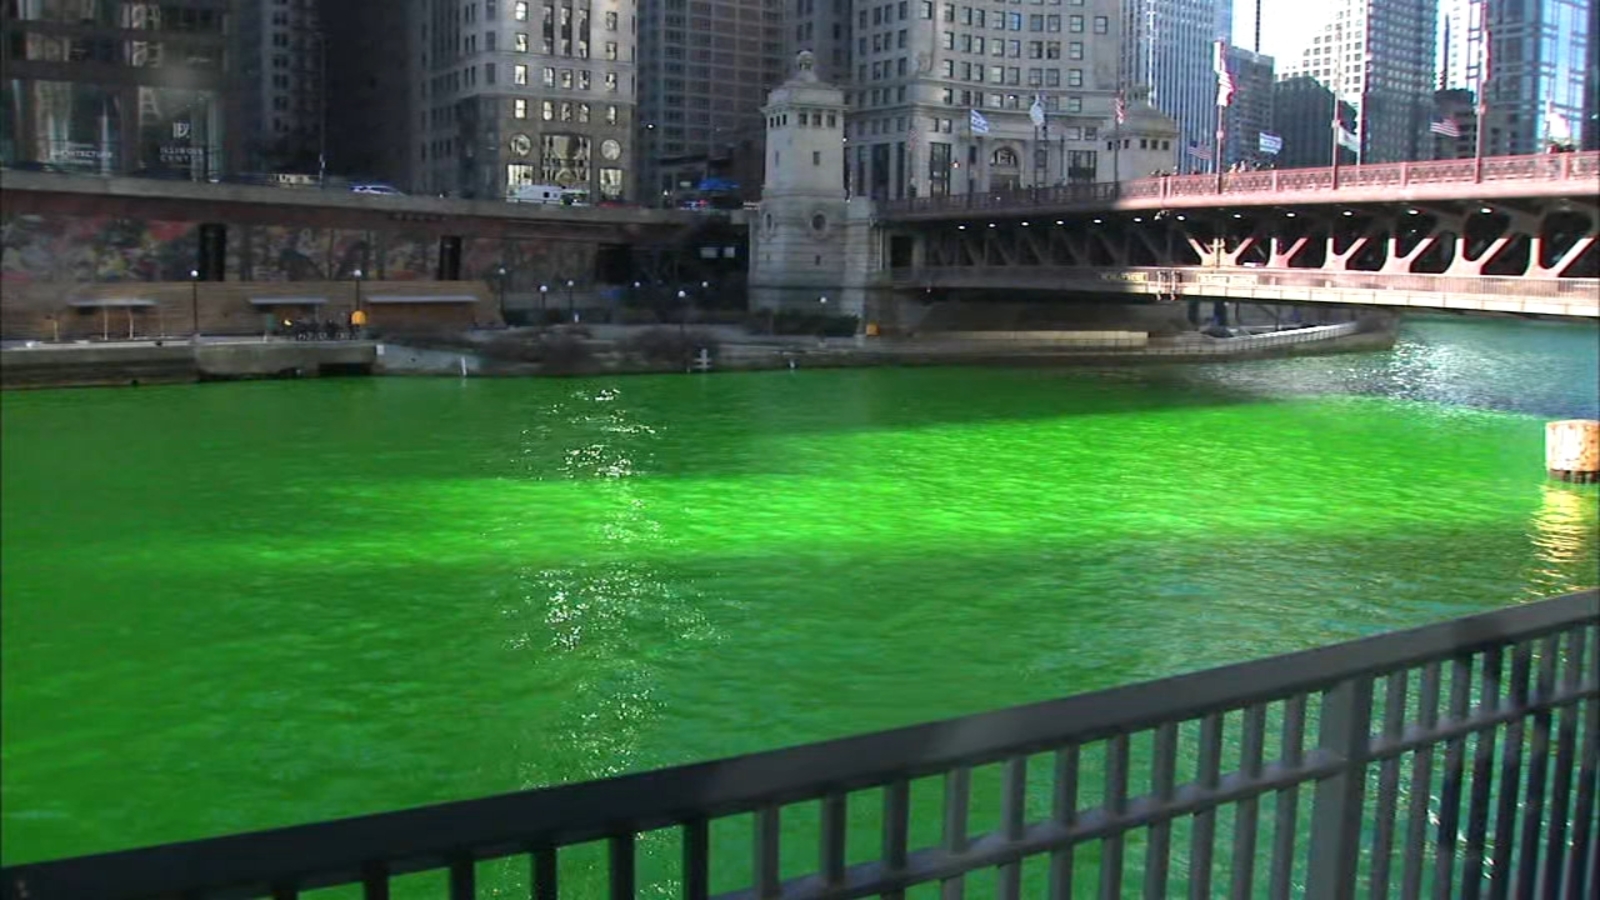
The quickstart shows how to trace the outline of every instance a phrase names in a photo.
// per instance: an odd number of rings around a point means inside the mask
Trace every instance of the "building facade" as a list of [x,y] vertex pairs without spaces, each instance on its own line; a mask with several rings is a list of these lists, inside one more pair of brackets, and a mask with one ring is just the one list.
[[[383,113],[359,112],[373,127],[362,131],[334,125],[330,164],[355,175],[393,180],[397,187],[414,192],[489,199],[507,198],[522,185],[551,185],[587,193],[592,201],[634,199],[634,155],[636,24],[631,0],[383,0],[384,15],[369,15],[378,3],[332,3],[349,11],[330,15],[330,86],[355,86],[351,96],[333,94],[329,117],[336,120],[357,97],[376,100]],[[366,21],[390,36],[388,42],[357,34]],[[398,164],[394,144],[404,143],[405,164]]]
[[639,8],[639,87],[636,144],[639,149],[640,199],[667,198],[680,188],[714,175],[739,184],[753,196],[759,194],[765,127],[760,108],[768,92],[783,80],[788,58],[785,53],[782,0],[643,0]]
[[238,123],[243,154],[243,168],[253,172],[320,173],[324,144],[325,100],[324,81],[326,69],[319,0],[238,0],[237,26],[233,34],[238,73],[240,118]]
[[1323,8],[1324,22],[1300,56],[1287,62],[1282,77],[1307,75],[1317,79],[1356,109],[1362,161],[1375,163],[1422,159],[1431,155],[1428,130],[1436,81],[1438,0],[1339,0]]
[[1440,0],[1438,55],[1439,65],[1439,88],[1444,89],[1462,89],[1477,92],[1480,85],[1482,57],[1482,45],[1484,0]]
[[942,195],[1111,178],[1102,147],[1118,85],[1119,42],[1117,8],[1113,0],[1055,0],[1013,10],[928,0],[892,2],[855,5],[853,71],[845,96],[850,112],[845,142],[846,184],[853,195],[884,199],[918,195]]
[[426,124],[422,111],[423,2],[407,0],[392,15],[372,16],[370,4],[343,0],[334,0],[323,5],[321,16],[329,52],[326,59],[328,114],[326,121],[328,173],[355,179],[387,182],[405,190],[415,190],[421,182],[422,126]]
[[799,52],[808,51],[813,52],[816,75],[821,82],[844,85],[851,81],[854,27],[854,0],[787,0],[788,5],[784,12],[783,30],[786,46],[785,61],[794,59]]
[[433,0],[426,25],[423,103],[418,115],[423,137],[418,145],[422,191],[485,198],[506,198],[520,185],[541,184],[588,191],[593,200],[634,199],[633,139],[637,24],[630,0]]
[[1580,139],[1586,108],[1592,109],[1593,100],[1586,95],[1593,0],[1486,0],[1485,13],[1490,45],[1490,67],[1483,89],[1487,106],[1485,154],[1498,155],[1542,152],[1548,142],[1574,144]]
[[1581,148],[1585,150],[1600,150],[1600,0],[1590,0],[1588,22],[1588,37],[1586,53],[1587,71],[1584,93],[1584,109],[1581,142]]
[[[1121,82],[1124,87],[1148,86],[1152,105],[1179,121],[1183,147],[1213,148],[1218,120],[1214,41],[1232,39],[1232,0],[1121,0],[1119,6],[1122,25]],[[1211,171],[1212,162],[1189,154],[1182,162],[1186,171]]]
[[1227,57],[1228,67],[1236,86],[1231,104],[1224,111],[1224,166],[1236,163],[1273,163],[1273,156],[1260,150],[1260,136],[1264,132],[1273,134],[1274,58],[1230,45]]
[[[1330,166],[1333,161],[1334,138],[1332,125],[1335,113],[1347,127],[1354,125],[1356,114],[1354,105],[1335,97],[1334,92],[1312,75],[1296,75],[1277,82],[1274,91],[1274,125],[1283,142],[1283,147],[1276,161],[1277,168],[1305,168]],[[1340,164],[1355,164],[1357,154],[1347,149],[1340,149]]]
[[97,0],[6,0],[0,33],[0,156],[9,164],[29,162],[100,174],[141,173],[200,179],[219,176],[234,169],[240,144],[236,123],[241,113],[227,67],[232,0],[164,0],[160,3],[108,3]]

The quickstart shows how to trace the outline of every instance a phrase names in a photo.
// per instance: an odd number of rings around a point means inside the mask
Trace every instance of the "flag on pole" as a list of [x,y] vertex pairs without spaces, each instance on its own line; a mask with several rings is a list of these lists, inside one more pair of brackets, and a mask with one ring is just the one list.
[[1336,140],[1339,146],[1360,153],[1360,141],[1355,132],[1345,128],[1341,122],[1334,120],[1332,124],[1335,131]]
[[1118,125],[1124,124],[1127,117],[1127,105],[1124,93],[1119,91],[1115,98],[1114,108],[1115,120]]
[[1200,145],[1198,141],[1188,141],[1187,150],[1188,155],[1198,160],[1207,161],[1211,160],[1213,155],[1211,149]]
[[1490,68],[1491,64],[1491,47],[1492,41],[1487,21],[1485,21],[1481,30],[1480,47],[1480,58],[1478,92],[1478,113],[1480,120],[1487,114],[1487,99],[1491,76]]
[[1573,142],[1573,134],[1571,126],[1565,115],[1557,110],[1553,98],[1549,98],[1546,105],[1545,116],[1545,130],[1547,142],[1558,144],[1564,144]]
[[990,130],[989,122],[977,109],[971,109],[969,118],[970,130],[973,135],[979,136],[988,134]]
[[1258,147],[1260,152],[1271,155],[1276,155],[1280,153],[1283,147],[1283,141],[1282,137],[1268,132],[1259,132]]
[[1044,126],[1046,119],[1045,112],[1045,108],[1042,96],[1037,93],[1030,107],[1029,112],[1029,116],[1031,121],[1035,127],[1040,127]]
[[1429,127],[1430,132],[1434,134],[1452,138],[1459,138],[1462,134],[1461,128],[1454,118],[1448,115],[1441,120],[1432,120]]
[[1222,40],[1216,40],[1214,44],[1214,69],[1218,80],[1217,107],[1230,107],[1235,91],[1235,84],[1227,66],[1227,43]]

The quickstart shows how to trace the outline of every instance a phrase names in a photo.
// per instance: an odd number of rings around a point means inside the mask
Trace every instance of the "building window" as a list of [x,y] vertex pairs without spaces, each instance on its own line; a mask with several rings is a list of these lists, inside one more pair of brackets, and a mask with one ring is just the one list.
[[618,107],[614,105],[606,105],[605,119],[607,124],[618,125],[619,117]]
[[542,119],[545,121],[552,121],[555,117],[555,105],[553,101],[546,100],[541,103],[542,109]]
[[1109,28],[1109,20],[1107,16],[1096,16],[1094,20],[1094,33],[1102,35],[1108,34]]
[[541,173],[544,183],[557,185],[561,187],[571,187],[588,184],[590,179],[590,140],[585,136],[569,134],[547,134],[541,137]]
[[617,74],[613,72],[607,72],[605,75],[605,89],[609,92],[617,92],[619,83]]
[[513,101],[513,117],[517,119],[527,119],[527,100],[523,98],[515,98]]
[[581,90],[589,90],[591,85],[591,72],[588,70],[578,70],[578,76],[577,87]]
[[615,61],[618,57],[618,43],[613,41],[604,42],[604,52],[606,60]]
[[934,4],[929,0],[925,0],[921,4],[920,18],[924,20],[932,20],[934,12]]
[[605,12],[604,21],[606,31],[618,31],[618,13],[613,11]]
[[577,121],[580,123],[589,123],[591,116],[591,107],[589,103],[577,103]]
[[515,85],[528,85],[528,66],[519,64],[513,66],[513,80]]
[[491,85],[496,84],[496,65],[492,63],[485,64],[485,79],[487,84]]
[[513,18],[517,21],[528,21],[529,7],[527,0],[516,0],[513,4]]
[[1073,41],[1068,44],[1068,60],[1082,60],[1084,57],[1084,46],[1082,42]]
[[1083,83],[1083,70],[1078,68],[1068,69],[1067,78],[1067,87],[1081,87]]
[[1068,31],[1072,33],[1082,33],[1084,30],[1084,17],[1081,15],[1070,15],[1068,18]]
[[528,33],[518,32],[513,34],[514,40],[514,51],[521,53],[525,53],[529,52]]
[[569,69],[561,69],[559,82],[561,89],[572,89],[574,83],[573,74],[573,70]]

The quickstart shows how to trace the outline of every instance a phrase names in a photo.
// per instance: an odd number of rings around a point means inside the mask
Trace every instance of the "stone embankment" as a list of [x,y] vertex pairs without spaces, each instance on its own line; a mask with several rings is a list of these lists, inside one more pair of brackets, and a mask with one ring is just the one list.
[[29,343],[0,350],[0,386],[7,388],[134,385],[240,379],[368,375],[519,376],[648,373],[868,366],[1128,364],[1215,361],[1385,349],[1394,343],[1393,327],[1354,322],[1219,338],[1193,333],[1163,336],[1131,331],[942,332],[899,338],[750,335],[734,328],[690,329],[602,326],[592,329],[518,329],[373,341],[211,340],[200,342]]

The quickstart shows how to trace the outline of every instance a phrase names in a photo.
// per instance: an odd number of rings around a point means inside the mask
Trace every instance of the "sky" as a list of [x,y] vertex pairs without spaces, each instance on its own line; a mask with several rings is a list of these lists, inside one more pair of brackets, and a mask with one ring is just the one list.
[[[1310,41],[1322,24],[1324,5],[1303,0],[1261,0],[1263,25],[1261,53],[1274,57],[1279,71],[1289,59],[1297,59],[1300,52]],[[1254,32],[1255,0],[1234,0],[1234,46],[1253,50]]]

